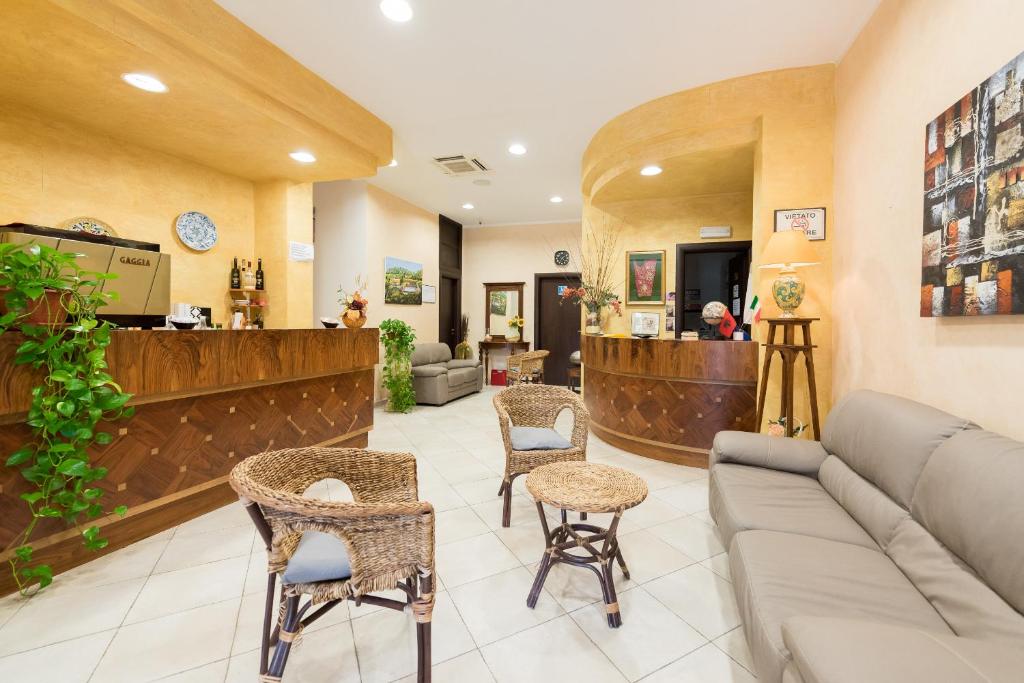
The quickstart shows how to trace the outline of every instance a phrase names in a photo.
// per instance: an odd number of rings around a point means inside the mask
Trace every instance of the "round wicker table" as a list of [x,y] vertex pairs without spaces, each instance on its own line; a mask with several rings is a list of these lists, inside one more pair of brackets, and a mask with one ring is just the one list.
[[[643,479],[621,468],[582,461],[552,463],[537,467],[527,476],[526,487],[535,499],[545,537],[546,548],[526,604],[531,608],[535,606],[551,567],[558,563],[585,567],[595,572],[601,586],[609,627],[616,628],[622,624],[613,581],[613,563],[617,560],[627,580],[629,572],[618,545],[616,533],[619,521],[624,511],[644,502],[649,492]],[[583,522],[569,523],[566,511],[584,513],[613,513],[612,521],[607,529]],[[543,508],[544,503],[559,508],[562,524],[550,530]],[[578,548],[583,554],[569,552]]]

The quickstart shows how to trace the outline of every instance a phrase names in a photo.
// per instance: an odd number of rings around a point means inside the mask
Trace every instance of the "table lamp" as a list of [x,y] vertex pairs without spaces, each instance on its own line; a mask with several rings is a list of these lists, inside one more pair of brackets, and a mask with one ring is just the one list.
[[760,268],[779,268],[780,272],[772,285],[772,293],[775,301],[782,312],[781,318],[797,318],[795,312],[804,299],[806,286],[796,273],[795,268],[817,264],[816,255],[803,230],[788,230],[773,233],[761,255]]

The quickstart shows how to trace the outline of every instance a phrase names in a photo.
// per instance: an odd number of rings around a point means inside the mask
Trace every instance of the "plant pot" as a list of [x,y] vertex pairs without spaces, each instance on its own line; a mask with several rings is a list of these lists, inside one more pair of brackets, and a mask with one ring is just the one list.
[[[63,291],[47,289],[41,297],[28,301],[27,312],[19,321],[26,323],[42,325],[62,324],[67,318],[68,312],[62,304]],[[6,297],[11,288],[0,288],[0,315],[8,313]]]
[[601,325],[601,313],[600,309],[588,309],[586,316],[586,322],[584,330],[585,334],[592,335],[601,335],[603,331]]
[[347,309],[340,318],[346,327],[352,329],[357,329],[362,327],[365,323],[367,318],[365,309],[355,310],[357,309]]

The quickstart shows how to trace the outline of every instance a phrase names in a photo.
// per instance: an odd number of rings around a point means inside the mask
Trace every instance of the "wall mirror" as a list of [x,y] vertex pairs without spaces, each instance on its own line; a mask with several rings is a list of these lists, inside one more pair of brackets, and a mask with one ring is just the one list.
[[508,322],[512,317],[523,317],[523,294],[524,282],[509,282],[507,283],[484,283],[485,291],[485,307],[486,332],[494,339],[503,339],[510,328]]

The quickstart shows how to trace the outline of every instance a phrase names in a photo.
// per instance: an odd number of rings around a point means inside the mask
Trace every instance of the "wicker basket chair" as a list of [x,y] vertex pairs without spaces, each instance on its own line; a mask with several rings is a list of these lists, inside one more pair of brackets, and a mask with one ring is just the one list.
[[[581,398],[573,392],[561,387],[539,384],[518,384],[502,390],[494,396],[493,403],[497,412],[506,454],[506,464],[504,477],[498,492],[498,496],[504,496],[502,527],[510,527],[512,484],[516,477],[528,473],[538,466],[555,462],[586,460],[586,447],[590,416]],[[573,429],[570,439],[571,447],[562,449],[526,450],[517,450],[513,447],[511,427],[537,427],[553,429],[558,416],[565,409],[571,410],[573,415]]]
[[[360,449],[311,447],[267,452],[251,456],[233,468],[229,480],[253,520],[268,550],[268,577],[260,665],[260,683],[280,682],[291,646],[302,629],[345,600],[411,612],[416,622],[418,647],[418,682],[430,682],[430,626],[434,597],[434,512],[431,504],[417,500],[416,462],[412,454],[380,452]],[[320,544],[325,538],[335,551],[341,548],[334,539],[340,539],[347,554],[347,567],[306,582],[290,581],[286,575],[306,533]],[[331,477],[345,482],[353,494],[354,502],[336,502],[304,497],[303,493],[311,484]],[[382,598],[369,593],[397,588],[408,594],[405,601]],[[273,633],[275,586],[280,577],[280,609]],[[330,564],[344,558],[344,552],[333,552]],[[322,544],[319,555],[313,554],[314,567],[324,556]],[[302,595],[309,599],[300,607]]]
[[506,386],[526,382],[544,384],[544,362],[550,352],[546,350],[538,350],[508,356],[507,364]]

